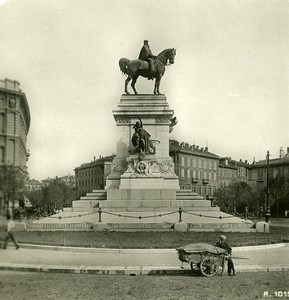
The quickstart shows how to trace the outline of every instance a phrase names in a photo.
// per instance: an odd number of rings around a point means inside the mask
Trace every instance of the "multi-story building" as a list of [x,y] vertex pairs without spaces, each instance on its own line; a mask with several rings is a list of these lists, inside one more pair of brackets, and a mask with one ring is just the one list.
[[33,179],[29,179],[27,180],[26,181],[25,186],[28,191],[40,190],[42,186],[42,183],[40,181]]
[[245,162],[241,161],[243,160],[238,161],[232,160],[231,157],[223,157],[225,158],[220,158],[219,163],[219,186],[226,186],[234,182],[240,181],[248,183],[249,173],[249,164],[245,159]]
[[202,195],[208,199],[212,199],[215,192],[218,186],[219,166],[219,156],[209,152],[208,147],[202,148],[198,146],[193,145],[189,145],[188,143],[179,142],[174,140],[170,140],[170,148],[169,153],[172,158],[175,165],[175,173],[179,176],[180,188],[183,189],[189,189],[195,192],[199,195]]
[[111,164],[113,159],[115,155],[103,157],[101,155],[99,159],[94,159],[92,162],[83,164],[79,167],[75,168],[75,177],[76,191],[77,197],[83,196],[87,193],[92,192],[92,190],[101,190],[105,188],[106,177],[110,174],[111,170]]
[[26,162],[29,156],[29,152],[26,146],[27,137],[30,125],[30,113],[28,103],[25,94],[19,89],[19,82],[6,79],[4,81],[0,80],[0,165],[10,165],[17,166],[23,173],[27,173],[27,169]]
[[[17,168],[23,174],[27,175],[27,169],[26,162],[29,156],[29,152],[26,147],[27,137],[30,125],[30,111],[26,97],[19,87],[19,82],[7,79],[3,80],[0,80],[0,167],[12,166]],[[4,192],[0,190],[0,205],[4,205],[3,196]]]
[[250,166],[249,176],[249,180],[251,184],[255,184],[258,188],[263,189],[266,187],[267,183],[267,173],[268,171],[269,179],[274,178],[278,176],[283,176],[281,177],[289,178],[289,147],[288,146],[287,151],[286,155],[281,147],[280,152],[279,158],[273,159],[269,159],[268,164],[267,166],[267,160],[261,160],[257,162],[253,162]]

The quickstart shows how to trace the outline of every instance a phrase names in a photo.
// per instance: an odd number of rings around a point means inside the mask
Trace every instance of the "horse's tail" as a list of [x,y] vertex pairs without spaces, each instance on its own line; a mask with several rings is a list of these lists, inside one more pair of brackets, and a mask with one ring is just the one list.
[[120,69],[123,74],[127,75],[127,66],[130,61],[129,59],[125,58],[121,58],[119,61],[119,65]]

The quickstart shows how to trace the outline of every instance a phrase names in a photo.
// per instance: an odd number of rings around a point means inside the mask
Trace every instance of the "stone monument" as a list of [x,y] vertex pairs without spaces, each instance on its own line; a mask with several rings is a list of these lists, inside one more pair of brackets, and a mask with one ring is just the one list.
[[119,206],[122,200],[125,207],[169,207],[171,206],[169,202],[176,200],[176,192],[179,188],[179,181],[174,171],[174,164],[169,154],[169,136],[171,120],[174,112],[169,107],[166,97],[163,95],[122,95],[120,102],[113,114],[118,130],[118,137],[116,155],[112,164],[112,172],[106,179],[107,200],[99,203],[100,208],[110,208]]
[[[159,88],[161,79],[164,74],[166,64],[173,64],[176,51],[173,47],[163,51],[157,56],[149,55],[149,61],[120,59],[119,64],[121,71],[127,75],[125,83],[125,93],[121,97],[113,114],[118,132],[118,139],[116,143],[116,156],[112,163],[112,170],[106,181],[105,190],[95,190],[78,200],[74,201],[72,208],[65,208],[62,214],[52,217],[37,221],[29,225],[33,229],[54,229],[58,228],[71,229],[91,229],[91,223],[95,230],[110,229],[114,230],[141,229],[157,230],[174,228],[181,231],[192,230],[219,231],[251,231],[252,223],[226,214],[220,211],[219,207],[212,207],[211,202],[189,190],[181,190],[179,186],[179,180],[174,171],[174,163],[169,154],[169,134],[177,123],[174,111],[170,109],[166,96],[160,93]],[[154,94],[137,94],[135,84],[139,75],[150,79],[155,78]],[[135,95],[129,95],[127,86],[131,79]],[[181,218],[181,212],[188,213]],[[226,217],[228,221],[224,221]]]

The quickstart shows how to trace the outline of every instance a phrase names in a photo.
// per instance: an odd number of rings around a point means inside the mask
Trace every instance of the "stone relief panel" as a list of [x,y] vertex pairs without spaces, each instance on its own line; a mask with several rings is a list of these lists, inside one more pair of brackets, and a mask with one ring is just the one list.
[[127,160],[127,169],[121,177],[124,178],[139,178],[143,177],[154,178],[178,178],[174,171],[174,164],[171,158],[159,159],[152,158],[154,159],[145,158],[141,161],[135,157],[129,157]]

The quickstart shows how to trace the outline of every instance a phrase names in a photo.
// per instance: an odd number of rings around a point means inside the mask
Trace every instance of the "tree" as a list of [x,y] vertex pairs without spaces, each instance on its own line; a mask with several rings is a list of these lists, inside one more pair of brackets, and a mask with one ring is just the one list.
[[5,165],[0,167],[0,190],[2,190],[2,196],[3,194],[2,202],[0,206],[0,210],[2,210],[1,214],[3,215],[7,209],[11,207],[13,209],[14,209],[16,200],[18,200],[21,196],[25,190],[25,181],[26,175],[21,172],[17,167],[8,165]]
[[34,208],[40,208],[46,212],[51,213],[54,209],[58,210],[71,205],[74,198],[74,193],[72,189],[68,186],[60,179],[56,177],[56,178],[50,181],[49,184],[43,187],[39,190],[29,192],[27,195]]
[[286,177],[278,175],[274,178],[270,178],[269,181],[269,195],[270,207],[271,215],[274,216],[279,217],[280,215],[284,216],[284,212],[289,209],[289,203],[288,199],[289,195],[289,178],[284,178]]
[[244,212],[246,207],[251,211],[259,211],[258,203],[257,198],[258,200],[258,195],[256,189],[249,185],[245,182],[238,181],[230,184],[227,186],[223,186],[218,188],[215,194],[216,200],[217,205],[220,206],[221,210],[232,213],[237,212]]
[[34,208],[37,207],[41,207],[43,202],[43,193],[41,189],[39,190],[27,191],[26,196],[27,194],[27,197]]

